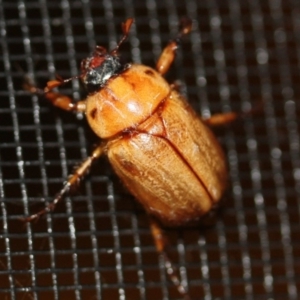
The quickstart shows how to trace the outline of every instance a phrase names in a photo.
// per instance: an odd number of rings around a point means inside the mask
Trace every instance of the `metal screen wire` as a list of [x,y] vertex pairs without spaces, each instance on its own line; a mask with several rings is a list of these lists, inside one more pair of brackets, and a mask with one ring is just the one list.
[[[128,16],[135,19],[128,39],[120,48],[122,59],[154,66],[156,60],[169,39],[176,36],[181,16],[187,16],[193,20],[193,32],[184,38],[173,66],[167,77],[169,82],[180,81],[180,88],[196,111],[205,118],[215,113],[233,111],[246,112],[253,108],[254,112],[244,116],[232,124],[214,130],[224,149],[229,170],[228,188],[223,198],[221,209],[212,220],[211,224],[190,229],[166,229],[170,245],[168,252],[179,272],[182,282],[188,289],[192,299],[300,299],[300,151],[299,146],[300,87],[300,2],[296,0],[168,0],[158,1],[110,0],[54,1],[38,0],[18,1],[0,0],[0,30],[1,38],[0,97],[0,299],[182,299],[167,277],[162,259],[157,255],[149,229],[149,222],[143,209],[127,191],[112,170],[106,158],[101,158],[93,167],[90,174],[71,195],[65,198],[52,213],[33,223],[25,224],[18,219],[40,210],[51,201],[75,166],[90,153],[98,140],[82,116],[68,113],[53,107],[44,99],[30,94],[23,89],[24,77],[28,76],[41,88],[58,73],[64,79],[78,74],[81,60],[91,52],[96,44],[112,49],[121,36],[121,24]],[[77,100],[85,98],[85,92],[77,80],[59,90]]]

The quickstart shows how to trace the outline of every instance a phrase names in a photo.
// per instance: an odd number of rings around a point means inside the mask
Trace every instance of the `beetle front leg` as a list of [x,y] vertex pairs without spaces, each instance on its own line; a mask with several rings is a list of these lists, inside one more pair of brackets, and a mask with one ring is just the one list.
[[24,219],[25,222],[30,222],[39,218],[43,215],[49,212],[53,211],[56,206],[62,199],[70,190],[71,188],[78,184],[83,177],[89,172],[90,168],[95,160],[99,159],[99,158],[102,154],[106,145],[107,144],[103,144],[99,146],[92,152],[92,155],[85,159],[65,183],[63,187],[52,202],[47,205],[47,207],[37,213],[30,216]]
[[156,70],[162,75],[164,75],[169,69],[174,60],[176,55],[176,51],[183,36],[189,33],[190,33],[192,26],[192,21],[186,18],[181,21],[181,25],[182,27],[176,39],[170,41],[168,45],[165,47],[158,60],[156,66]]
[[150,227],[151,231],[155,244],[157,252],[162,256],[164,260],[165,268],[169,277],[173,283],[177,288],[178,292],[184,297],[184,300],[190,300],[190,298],[186,289],[181,283],[178,276],[176,271],[171,261],[166,252],[166,248],[168,244],[167,239],[160,225],[156,220],[151,217],[150,218]]
[[71,98],[60,93],[53,92],[51,91],[54,87],[58,86],[59,81],[53,80],[55,81],[49,81],[46,88],[43,90],[36,87],[32,84],[29,82],[24,83],[24,88],[31,93],[43,96],[50,102],[55,106],[59,108],[67,111],[78,112],[85,112],[86,108],[86,101],[84,100],[76,102],[74,102]]

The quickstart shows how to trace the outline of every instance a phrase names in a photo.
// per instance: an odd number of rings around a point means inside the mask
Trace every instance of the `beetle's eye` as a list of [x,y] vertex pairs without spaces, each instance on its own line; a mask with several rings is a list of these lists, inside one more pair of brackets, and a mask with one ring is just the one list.
[[95,92],[96,91],[100,89],[101,85],[101,77],[99,73],[98,73],[96,69],[90,69],[86,74],[84,78],[84,82],[89,93]]

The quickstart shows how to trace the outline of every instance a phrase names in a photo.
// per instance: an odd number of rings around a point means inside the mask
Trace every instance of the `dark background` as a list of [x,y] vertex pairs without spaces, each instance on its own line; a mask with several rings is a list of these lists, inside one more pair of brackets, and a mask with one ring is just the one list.
[[[176,35],[179,21],[182,16],[189,16],[193,21],[193,31],[183,42],[175,63],[167,77],[170,82],[180,79],[182,90],[196,111],[205,116],[218,112],[235,111],[244,112],[253,107],[260,107],[257,112],[229,125],[215,131],[225,151],[230,173],[227,191],[223,198],[224,207],[217,216],[215,224],[210,227],[167,231],[171,246],[169,253],[180,272],[183,283],[188,287],[192,299],[256,299],[300,299],[300,147],[299,143],[300,87],[300,0],[177,0],[148,1],[126,0],[41,1],[36,0],[18,1],[0,0],[0,199],[0,299],[9,299],[182,299],[167,278],[162,261],[156,253],[148,225],[148,220],[142,208],[123,187],[104,157],[98,161],[77,192],[66,198],[53,213],[32,224],[23,224],[19,218],[39,211],[59,190],[74,166],[89,154],[98,140],[81,117],[54,108],[44,100],[28,94],[22,87],[25,74],[29,76],[41,87],[56,74],[66,78],[78,74],[80,61],[91,52],[96,43],[113,49],[121,34],[120,24],[128,17],[136,18],[128,40],[121,48],[122,58],[126,61],[142,62],[153,67],[161,51],[171,37]],[[84,97],[84,91],[77,80],[60,90],[78,100]]]

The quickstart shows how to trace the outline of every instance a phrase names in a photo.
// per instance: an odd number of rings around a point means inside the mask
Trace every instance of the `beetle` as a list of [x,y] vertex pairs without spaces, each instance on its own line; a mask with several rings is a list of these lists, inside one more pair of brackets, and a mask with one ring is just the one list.
[[[84,113],[91,128],[101,140],[90,156],[84,160],[69,178],[53,201],[44,209],[26,218],[26,221],[32,221],[52,210],[70,189],[86,175],[91,166],[102,154],[106,154],[114,170],[128,189],[143,206],[150,217],[150,224],[157,251],[164,256],[167,272],[181,294],[185,299],[189,299],[187,290],[181,283],[165,251],[167,243],[161,226],[173,227],[182,226],[194,223],[209,212],[219,201],[226,187],[227,171],[224,155],[220,145],[208,125],[219,125],[236,119],[236,113],[218,114],[204,120],[199,117],[179,92],[175,84],[169,84],[163,77],[170,67],[175,58],[177,48],[182,37],[191,31],[192,23],[190,19],[185,19],[176,38],[170,41],[161,54],[155,68],[139,64],[120,64],[118,49],[127,37],[134,19],[129,18],[122,25],[123,36],[115,48],[109,53],[103,46],[97,46],[91,55],[82,61],[80,75],[66,79],[49,80],[43,91],[28,82],[25,88],[32,93],[41,94],[55,106],[67,111]],[[69,97],[51,90],[79,77],[89,93],[85,100],[75,102]]]

